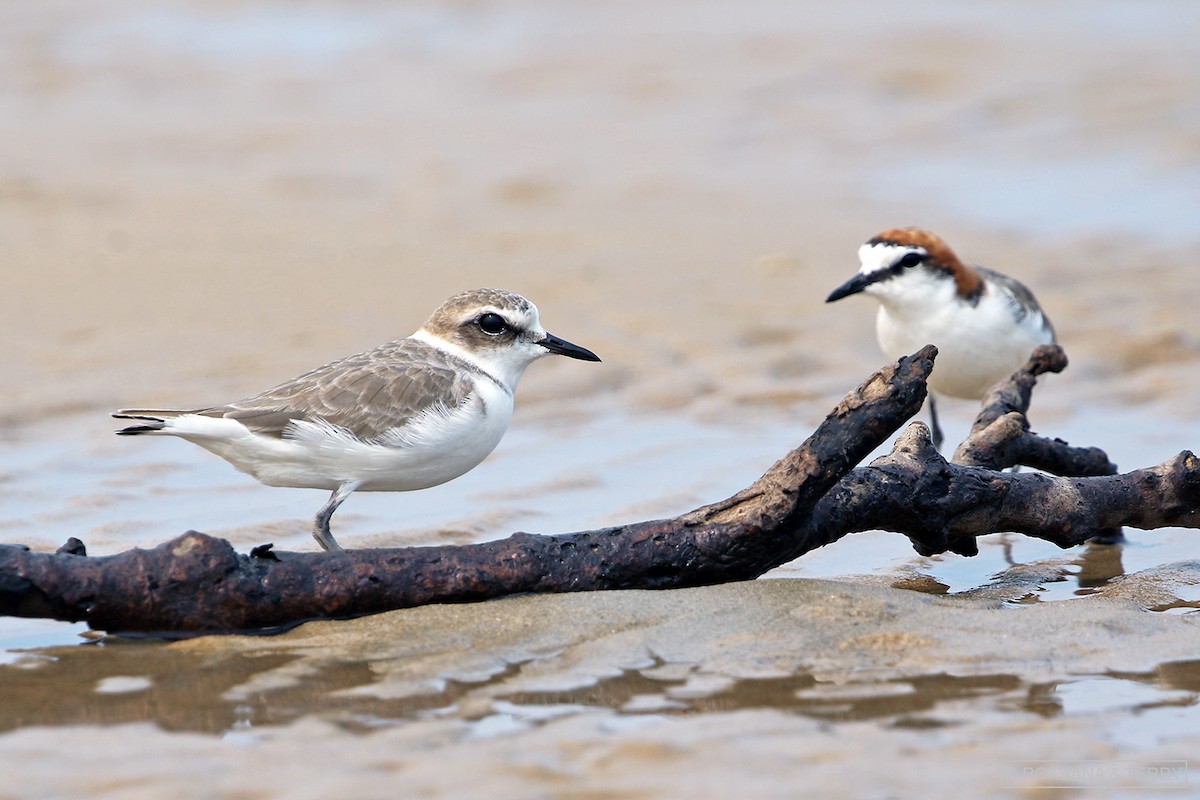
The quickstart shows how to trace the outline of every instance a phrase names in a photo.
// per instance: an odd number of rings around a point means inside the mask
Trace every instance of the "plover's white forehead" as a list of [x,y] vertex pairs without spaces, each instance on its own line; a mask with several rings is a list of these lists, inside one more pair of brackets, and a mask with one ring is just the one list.
[[448,299],[433,313],[425,324],[424,329],[435,334],[446,335],[466,322],[490,313],[500,315],[509,325],[518,330],[526,330],[539,327],[539,315],[535,304],[518,294],[496,289],[482,288],[461,292]]
[[895,243],[896,242],[871,240],[860,247],[858,253],[861,266],[860,273],[872,273],[893,268],[906,257],[912,255],[923,260],[930,254],[924,247],[916,245]]

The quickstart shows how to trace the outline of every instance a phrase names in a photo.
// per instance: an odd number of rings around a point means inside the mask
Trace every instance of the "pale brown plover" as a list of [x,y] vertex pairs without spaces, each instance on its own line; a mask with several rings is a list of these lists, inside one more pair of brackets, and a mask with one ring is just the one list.
[[479,464],[498,444],[510,422],[518,381],[529,363],[553,353],[588,361],[601,360],[592,352],[545,332],[535,305],[519,295],[490,288],[460,292],[443,303],[414,335],[332,362],[249,398],[225,405],[184,410],[124,409],[112,416],[140,422],[117,431],[121,435],[172,435],[194,442],[267,485],[332,490],[332,495],[315,516],[313,536],[325,550],[341,550],[328,527],[333,512],[353,491],[407,491],[431,487],[459,477]]

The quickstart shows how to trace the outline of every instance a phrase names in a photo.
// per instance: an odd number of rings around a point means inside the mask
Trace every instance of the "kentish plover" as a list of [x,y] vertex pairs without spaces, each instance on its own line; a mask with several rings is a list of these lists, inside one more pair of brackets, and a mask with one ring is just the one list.
[[459,293],[443,303],[414,335],[333,362],[246,399],[224,405],[183,410],[123,409],[112,416],[139,422],[116,432],[122,435],[168,435],[180,437],[209,450],[266,485],[331,490],[332,495],[316,514],[313,536],[325,550],[341,550],[328,527],[333,512],[353,491],[407,491],[431,487],[452,480],[477,466],[498,444],[510,421],[518,382],[529,363],[553,353],[588,361],[600,361],[594,353],[544,331],[535,304],[516,294],[486,288]]

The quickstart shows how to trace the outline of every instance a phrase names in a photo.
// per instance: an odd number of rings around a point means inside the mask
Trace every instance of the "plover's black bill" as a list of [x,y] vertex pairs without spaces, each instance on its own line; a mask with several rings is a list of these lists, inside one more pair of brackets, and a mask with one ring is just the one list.
[[569,342],[551,334],[548,333],[536,343],[541,345],[551,352],[573,358],[588,361],[599,362],[602,360],[595,354],[589,350]]
[[870,273],[858,273],[845,283],[836,289],[827,297],[825,302],[833,302],[848,296],[862,292],[867,286],[892,276],[886,269]]

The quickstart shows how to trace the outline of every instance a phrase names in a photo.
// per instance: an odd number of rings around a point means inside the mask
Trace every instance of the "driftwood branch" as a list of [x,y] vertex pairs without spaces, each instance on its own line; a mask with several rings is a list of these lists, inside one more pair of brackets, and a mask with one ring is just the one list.
[[1031,400],[1032,391],[1040,374],[1061,372],[1068,364],[1065,352],[1058,345],[1042,345],[1035,350],[1027,364],[1006,381],[996,384],[983,399],[982,406],[968,437],[957,449],[952,459],[955,463],[998,470],[1017,465],[1028,466],[1058,475],[1091,476],[1116,474],[1117,468],[1100,448],[1072,448],[1065,441],[1045,439],[1032,433],[1026,416]]
[[890,454],[854,471],[819,502],[807,526],[831,541],[853,532],[881,529],[908,535],[918,553],[928,555],[949,551],[969,556],[978,554],[975,537],[1002,531],[1017,532],[1046,540],[1064,548],[1084,543],[1097,535],[1124,526],[1147,529],[1171,526],[1200,528],[1200,459],[1186,451],[1157,466],[1118,475],[1091,477],[1065,477],[1028,473],[1004,473],[946,462],[932,446],[927,427],[914,422],[898,441]]
[[[90,559],[74,540],[55,554],[36,553],[18,545],[0,545],[0,614],[87,621],[92,627],[106,630],[175,633],[280,629],[309,619],[348,617],[429,603],[481,600],[513,593],[674,588],[748,579],[853,532],[879,528],[907,535],[920,553],[976,553],[975,536],[1008,530],[1043,538],[1065,547],[1122,524],[1146,529],[1168,525],[1200,527],[1200,461],[1186,452],[1160,466],[1119,475],[1100,450],[1080,450],[1030,434],[1024,416],[1037,375],[1066,366],[1060,350],[1040,351],[1027,366],[990,394],[971,434],[950,463],[931,446],[926,426],[913,422],[888,455],[863,468],[854,466],[920,409],[936,350],[931,346],[880,371],[846,397],[813,434],[751,486],[729,498],[674,518],[561,535],[515,534],[505,539],[473,545],[355,550],[332,553],[274,553],[267,545],[241,556],[225,541],[192,531],[155,548]],[[1077,477],[1002,473],[994,470],[1019,463],[1058,468]]]

